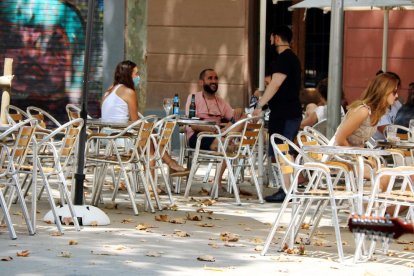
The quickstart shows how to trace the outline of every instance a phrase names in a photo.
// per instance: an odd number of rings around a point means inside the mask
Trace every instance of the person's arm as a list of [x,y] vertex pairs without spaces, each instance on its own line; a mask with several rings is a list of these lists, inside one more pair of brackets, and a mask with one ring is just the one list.
[[300,129],[302,129],[306,126],[311,126],[318,122],[318,118],[317,117],[316,112],[313,112],[308,115],[310,116],[305,117],[301,122]]
[[351,111],[349,112],[348,113],[344,121],[341,126],[337,131],[335,140],[337,145],[340,146],[350,146],[350,145],[347,140],[347,139],[355,130],[359,128],[365,119],[369,116],[369,112],[368,108],[364,107]]
[[270,82],[268,86],[267,86],[263,95],[258,102],[256,109],[254,110],[252,116],[256,116],[260,115],[263,106],[267,104],[272,97],[277,93],[280,87],[284,81],[286,79],[287,75],[280,73],[274,73]]
[[125,97],[122,97],[126,102],[128,104],[129,116],[131,121],[136,121],[139,119],[138,112],[138,104],[136,94],[134,90],[128,88],[123,95]]

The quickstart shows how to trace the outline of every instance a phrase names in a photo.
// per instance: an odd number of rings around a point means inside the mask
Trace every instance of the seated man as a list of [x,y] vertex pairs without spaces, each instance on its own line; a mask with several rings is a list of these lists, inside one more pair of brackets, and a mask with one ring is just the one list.
[[[241,109],[233,110],[228,102],[216,94],[218,87],[218,77],[214,69],[204,69],[199,76],[199,83],[202,90],[198,92],[189,95],[186,104],[186,114],[188,114],[192,96],[194,94],[195,96],[196,116],[202,120],[214,121],[218,126],[223,122],[228,122],[224,128],[225,130],[234,122],[242,117],[243,113]],[[192,125],[186,128],[187,136],[190,148],[195,148],[197,140],[197,134],[201,132],[210,132],[217,133],[218,131],[215,126],[210,126]],[[211,150],[216,151],[218,148],[218,140],[212,137],[206,137],[202,139],[200,148],[204,150]],[[223,164],[219,180],[220,180],[225,169]]]

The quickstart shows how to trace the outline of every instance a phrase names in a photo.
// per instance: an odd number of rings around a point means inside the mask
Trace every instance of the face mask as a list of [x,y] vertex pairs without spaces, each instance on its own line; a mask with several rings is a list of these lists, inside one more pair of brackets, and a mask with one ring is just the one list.
[[137,76],[133,78],[134,87],[137,87],[139,85],[140,81],[140,76]]

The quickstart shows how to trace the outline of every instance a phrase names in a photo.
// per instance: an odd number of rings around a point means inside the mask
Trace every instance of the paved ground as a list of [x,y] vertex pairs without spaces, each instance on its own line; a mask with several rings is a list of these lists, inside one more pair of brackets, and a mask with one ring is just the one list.
[[[277,252],[273,244],[268,256],[260,256],[259,252],[273,221],[278,204],[258,204],[254,197],[243,197],[243,206],[235,206],[233,198],[221,198],[216,202],[209,202],[208,197],[197,194],[201,188],[200,184],[195,186],[192,200],[176,197],[176,206],[155,214],[144,212],[141,204],[139,216],[134,216],[127,200],[123,198],[117,199],[117,205],[101,204],[100,208],[107,213],[111,220],[111,225],[98,227],[84,226],[80,232],[76,232],[71,226],[65,226],[65,235],[57,236],[55,226],[42,221],[43,216],[49,209],[47,201],[44,197],[39,204],[37,235],[29,236],[23,226],[23,220],[17,207],[13,207],[13,218],[18,234],[18,240],[10,240],[5,227],[0,227],[0,256],[4,261],[0,262],[0,275],[108,275],[194,275],[333,275],[413,275],[414,268],[414,239],[410,236],[403,236],[398,243],[392,242],[389,257],[377,252],[375,261],[356,264],[351,263],[354,246],[352,235],[347,231],[346,224],[347,214],[342,215],[344,247],[348,260],[344,263],[339,263],[337,259],[335,239],[328,220],[324,221],[312,245],[306,245],[304,255],[289,254]],[[238,240],[233,242],[226,241],[225,233],[238,235]],[[201,261],[196,259],[204,255],[209,255],[214,258],[214,262]],[[175,220],[184,224],[158,221],[154,218],[160,215],[165,215],[164,220],[168,221]],[[16,255],[28,249],[28,256],[23,258]],[[188,217],[199,217],[199,221],[188,220]],[[167,199],[163,196],[163,203],[167,208]],[[206,213],[196,213],[201,207]],[[266,189],[265,194],[271,193],[271,189]],[[142,203],[142,197],[138,197],[138,201]],[[285,219],[290,218],[287,212]]]

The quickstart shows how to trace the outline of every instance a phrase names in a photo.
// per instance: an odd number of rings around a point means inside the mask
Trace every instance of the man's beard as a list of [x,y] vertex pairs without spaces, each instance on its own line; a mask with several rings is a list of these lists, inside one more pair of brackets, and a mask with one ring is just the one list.
[[204,91],[205,91],[210,94],[215,94],[218,88],[218,86],[217,84],[214,90],[210,85],[204,84],[203,87]]

